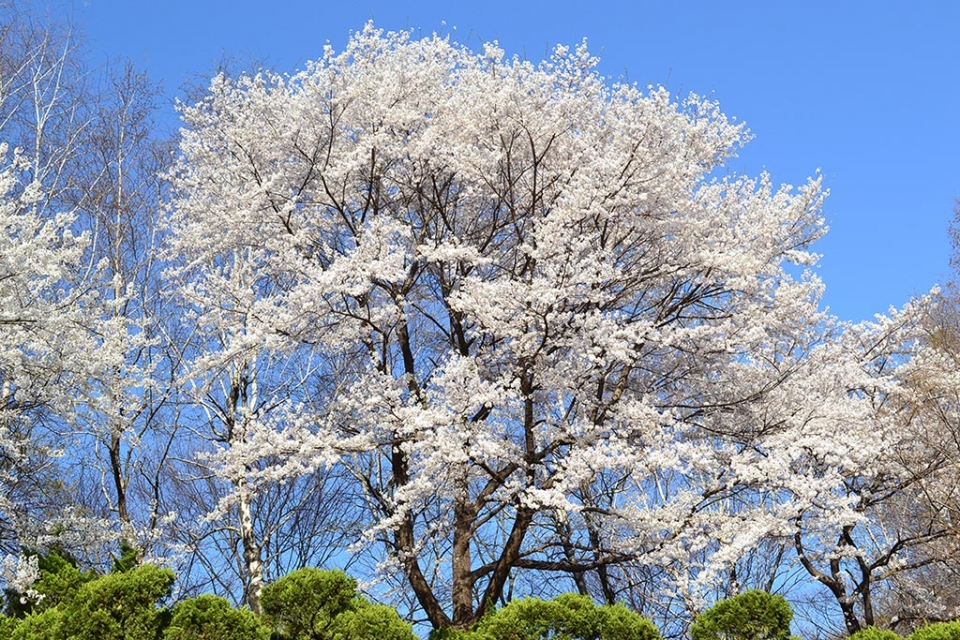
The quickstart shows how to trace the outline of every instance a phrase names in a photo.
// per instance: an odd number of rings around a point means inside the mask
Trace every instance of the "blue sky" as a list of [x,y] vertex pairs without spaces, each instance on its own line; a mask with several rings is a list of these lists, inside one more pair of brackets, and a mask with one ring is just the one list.
[[349,35],[370,20],[386,30],[414,29],[415,33],[446,32],[472,48],[496,39],[508,52],[538,61],[557,43],[574,44],[586,37],[593,52],[601,57],[600,71],[611,78],[663,85],[679,96],[692,92],[717,98],[724,112],[746,122],[755,137],[730,168],[753,175],[766,169],[777,183],[800,184],[819,168],[831,193],[824,211],[832,231],[815,248],[824,255],[818,272],[826,284],[825,302],[840,318],[858,321],[903,303],[949,277],[950,244],[946,235],[960,180],[960,3],[948,0],[909,3],[879,0],[645,1],[537,2],[490,0],[484,2],[355,0],[335,3],[318,0],[76,0],[67,12],[84,33],[93,63],[129,59],[163,83],[172,102],[183,82],[207,75],[223,57],[261,61],[277,70],[292,71],[321,54],[325,42],[341,50]]

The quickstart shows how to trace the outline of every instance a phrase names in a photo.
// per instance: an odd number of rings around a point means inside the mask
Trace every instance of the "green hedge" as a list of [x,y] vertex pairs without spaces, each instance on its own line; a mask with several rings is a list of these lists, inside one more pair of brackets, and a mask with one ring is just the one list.
[[[7,615],[0,616],[0,640],[416,640],[410,624],[402,620],[394,608],[368,602],[357,591],[357,581],[342,572],[316,569],[299,569],[265,587],[261,595],[262,618],[247,609],[236,609],[225,598],[203,595],[182,601],[171,609],[164,606],[176,577],[171,570],[148,565],[136,566],[136,551],[128,548],[113,572],[103,576],[81,572],[67,555],[55,550],[37,560],[42,575],[32,588],[45,596],[37,603],[21,604],[19,594],[7,593]],[[653,622],[621,605],[596,605],[589,597],[568,593],[549,600],[522,598],[488,614],[471,630],[439,630],[430,635],[436,640],[663,640]],[[695,619],[690,631],[693,640],[788,640],[792,611],[784,598],[758,591],[749,591],[715,605]],[[960,640],[960,623],[930,625],[915,632],[909,640]],[[853,640],[897,640],[898,636],[887,631],[866,628]]]

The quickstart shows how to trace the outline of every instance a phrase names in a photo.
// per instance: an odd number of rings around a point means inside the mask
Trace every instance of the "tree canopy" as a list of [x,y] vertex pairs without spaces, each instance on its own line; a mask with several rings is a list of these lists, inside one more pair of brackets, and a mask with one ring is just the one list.
[[[15,39],[0,58],[0,81],[17,76],[36,90],[0,95],[0,455],[0,545],[9,555],[0,567],[5,584],[48,616],[30,588],[44,589],[51,548],[68,551],[64,597],[87,588],[91,608],[108,579],[87,587],[88,569],[115,566],[126,581],[144,560],[166,561],[181,575],[183,596],[210,595],[172,611],[181,634],[209,619],[241,635],[263,635],[253,617],[293,616],[306,597],[293,584],[342,595],[281,623],[291,637],[408,633],[394,613],[361,599],[345,574],[298,573],[310,566],[350,566],[410,619],[453,632],[482,627],[517,597],[580,593],[548,606],[587,612],[585,602],[621,603],[664,624],[691,619],[712,602],[748,589],[813,583],[833,604],[846,631],[951,615],[960,600],[924,604],[924,583],[944,580],[956,566],[957,320],[944,296],[930,295],[861,325],[841,323],[822,308],[813,245],[824,235],[822,178],[815,176],[793,186],[735,173],[730,164],[750,133],[712,100],[604,79],[586,45],[559,47],[542,63],[508,56],[495,43],[473,50],[442,37],[383,32],[368,24],[339,53],[330,48],[298,72],[220,73],[179,107],[184,126],[174,142],[158,134],[151,119],[155,88],[132,67],[104,76],[109,91],[91,91],[69,56],[47,57],[49,39]],[[151,613],[173,578],[163,572],[143,594]],[[62,624],[117,623],[92,610]],[[228,597],[253,611],[238,615],[213,595]],[[153,612],[136,624],[147,634],[159,628]]]

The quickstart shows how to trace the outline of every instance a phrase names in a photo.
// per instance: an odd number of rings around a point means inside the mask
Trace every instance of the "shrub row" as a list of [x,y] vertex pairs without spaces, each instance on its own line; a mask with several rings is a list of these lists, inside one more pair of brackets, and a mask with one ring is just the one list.
[[[149,565],[136,567],[120,562],[109,575],[80,572],[69,557],[55,551],[38,558],[41,576],[32,588],[31,597],[6,591],[4,615],[0,615],[0,640],[416,640],[412,628],[391,607],[370,603],[358,594],[356,581],[340,571],[301,569],[265,587],[261,597],[262,617],[246,609],[235,609],[226,599],[208,594],[181,601],[171,608],[162,606],[174,583],[174,572]],[[434,630],[430,640],[662,640],[652,622],[621,605],[597,605],[585,595],[565,594],[549,601],[533,598],[519,599],[488,615],[471,630]],[[690,629],[691,640],[797,640],[790,637],[791,608],[784,598],[759,591],[750,591],[720,602],[696,618]],[[960,640],[960,622],[931,624],[914,632],[908,640]],[[902,640],[892,631],[868,628],[852,636],[850,640]]]
[[[907,640],[960,640],[960,620],[950,622],[940,622],[927,625],[917,629],[907,637]],[[903,640],[903,637],[892,631],[869,627],[852,635],[849,640]]]
[[0,615],[0,640],[345,640],[349,639],[416,640],[411,627],[390,607],[370,603],[358,594],[356,581],[342,572],[313,569],[299,570],[265,587],[261,597],[263,616],[259,617],[249,610],[233,608],[224,597],[203,595],[180,602],[171,608],[161,606],[169,596],[175,577],[171,570],[148,565],[130,568],[119,562],[114,572],[103,576],[80,572],[69,558],[60,552],[54,551],[39,558],[41,577],[33,586],[31,595],[6,592],[5,615]]

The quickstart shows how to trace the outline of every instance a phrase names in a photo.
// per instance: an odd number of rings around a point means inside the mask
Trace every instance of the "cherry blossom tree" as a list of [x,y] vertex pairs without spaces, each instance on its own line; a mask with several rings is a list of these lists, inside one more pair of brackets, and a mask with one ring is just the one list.
[[88,309],[96,309],[96,299],[83,284],[85,237],[71,234],[69,213],[47,218],[37,212],[43,195],[38,183],[22,181],[30,172],[22,155],[0,146],[3,167],[0,174],[0,301],[3,311],[0,356],[0,457],[3,461],[0,473],[0,516],[4,524],[4,546],[11,551],[18,549],[24,535],[37,530],[70,502],[57,472],[57,459],[62,452],[62,443],[55,439],[48,425],[70,409],[76,396],[86,391],[86,377],[92,366],[89,356],[97,345],[89,323]]
[[857,423],[870,399],[847,391],[864,372],[848,363],[831,336],[843,332],[818,308],[821,285],[805,268],[816,263],[809,246],[824,233],[819,177],[797,188],[730,173],[725,164],[749,138],[744,126],[725,117],[715,103],[693,95],[679,102],[664,90],[608,82],[585,47],[561,48],[541,64],[508,57],[494,44],[476,53],[438,36],[418,40],[366,27],[338,54],[331,49],[300,73],[217,76],[202,101],[181,111],[186,124],[173,176],[170,255],[180,260],[181,289],[207,335],[191,368],[197,380],[230,380],[218,397],[230,399],[227,444],[205,454],[219,477],[231,480],[236,505],[258,486],[301,476],[332,465],[348,470],[365,496],[366,552],[380,559],[379,576],[416,596],[414,606],[434,627],[470,625],[514,590],[600,587],[614,598],[616,566],[678,567],[659,589],[695,594],[726,577],[742,555],[772,535],[785,536],[798,515],[816,507],[825,521],[850,514],[837,469],[875,456],[868,424]]
[[182,330],[173,303],[161,294],[163,284],[160,254],[163,170],[172,157],[170,143],[154,119],[159,89],[145,74],[128,65],[104,71],[89,99],[90,116],[80,137],[76,155],[83,160],[70,172],[72,187],[61,199],[77,212],[77,224],[90,232],[89,260],[95,264],[101,309],[97,320],[98,352],[111,355],[91,380],[96,389],[78,400],[71,446],[85,457],[81,472],[76,478],[78,505],[112,524],[113,529],[144,553],[159,534],[158,529],[166,516],[161,477],[178,424],[175,413],[177,368],[182,352]]
[[[151,122],[153,89],[146,77],[127,68],[123,74],[101,74],[85,67],[79,37],[67,23],[38,19],[29,5],[0,7],[0,138],[4,143],[5,243],[13,245],[3,250],[7,336],[3,347],[21,363],[2,366],[8,434],[17,433],[18,445],[5,448],[5,453],[21,460],[10,472],[3,518],[5,550],[15,551],[22,545],[41,550],[52,537],[86,563],[108,563],[119,535],[134,540],[157,524],[154,495],[145,485],[157,486],[156,467],[141,454],[151,447],[151,460],[162,460],[146,431],[158,415],[157,386],[150,380],[157,357],[157,253],[154,249],[161,181],[157,170],[165,156],[156,149],[157,133]],[[134,487],[137,499],[126,499]]]
[[253,273],[243,269],[241,256],[234,256],[227,279],[208,278],[202,287],[183,289],[184,299],[199,312],[188,351],[195,355],[182,392],[195,408],[183,417],[188,427],[175,441],[177,509],[194,524],[180,527],[173,537],[186,554],[192,582],[232,595],[236,593],[235,579],[239,582],[244,602],[259,614],[259,596],[267,578],[279,578],[293,570],[320,563],[356,533],[350,526],[336,474],[324,469],[285,473],[272,469],[281,454],[273,442],[263,441],[280,426],[299,420],[298,414],[312,403],[320,385],[310,349],[277,353],[261,349],[248,328],[256,293]]
[[17,552],[25,536],[27,541],[70,502],[58,462],[64,443],[51,428],[58,423],[60,415],[70,412],[75,398],[87,388],[86,378],[95,365],[90,357],[96,343],[88,313],[97,313],[97,302],[89,286],[93,269],[86,252],[91,240],[75,227],[76,217],[72,208],[59,206],[59,198],[66,189],[68,167],[74,155],[78,115],[74,98],[82,93],[74,73],[73,42],[65,32],[36,23],[28,13],[5,7],[0,16],[0,173],[0,207],[3,229],[0,252],[0,298],[3,309],[3,354],[0,366],[3,420],[0,439],[3,460],[0,484],[0,543],[6,552]]
[[121,538],[178,565],[183,593],[215,591],[257,609],[264,584],[302,566],[331,564],[362,569],[371,589],[433,627],[466,627],[515,596],[577,591],[608,603],[626,602],[676,632],[711,602],[746,587],[783,588],[803,575],[831,599],[847,630],[955,615],[957,562],[958,357],[955,297],[933,295],[859,326],[841,323],[822,310],[811,245],[824,234],[821,180],[777,187],[769,176],[737,176],[728,165],[750,134],[709,100],[609,81],[585,46],[559,48],[540,64],[508,56],[494,43],[474,52],[438,35],[422,39],[368,27],[296,74],[220,74],[181,111],[185,122],[174,167],[151,118],[156,87],[129,66],[98,83],[76,56],[76,37],[7,8],[0,25],[0,452],[0,579],[28,592],[37,562],[17,553],[52,539],[89,564]]
[[[865,618],[864,624],[878,624],[901,630],[912,630],[926,621],[953,620],[960,610],[960,593],[956,586],[960,563],[960,486],[956,470],[960,455],[960,319],[956,281],[929,297],[928,304],[916,307],[911,315],[910,360],[897,367],[898,393],[887,401],[887,406],[896,409],[898,442],[887,452],[888,476],[863,501],[872,508],[857,525],[860,530],[872,533],[861,553],[883,561],[863,564],[877,567],[872,576],[872,606],[859,606],[856,612]],[[955,225],[950,229],[954,240],[953,264],[956,268],[957,240]],[[856,595],[870,590],[859,587],[864,581],[862,570]],[[868,613],[873,613],[874,621],[866,619]]]

